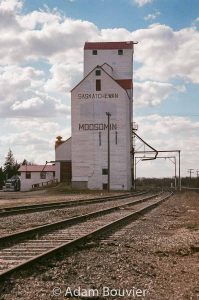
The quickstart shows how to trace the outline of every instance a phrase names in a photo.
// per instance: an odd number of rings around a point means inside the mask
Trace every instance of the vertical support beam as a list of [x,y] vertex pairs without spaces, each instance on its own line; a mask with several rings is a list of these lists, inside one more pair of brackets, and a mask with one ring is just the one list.
[[136,175],[137,177],[136,170],[136,166],[137,162],[136,161],[136,157],[134,157],[134,164],[135,162],[134,167],[134,189],[136,192]]
[[178,151],[179,157],[179,191],[181,191],[181,160],[180,162],[181,159],[180,154],[180,150]]
[[108,158],[107,156],[108,172],[108,180],[107,191],[110,192],[110,116],[111,116],[110,112],[106,112],[106,114],[108,118],[108,130],[107,139],[108,137],[107,144],[107,154]]
[[[135,159],[134,146],[134,142],[133,140],[132,149],[132,168],[131,172],[132,178],[132,186],[134,190],[135,188],[135,167],[136,169],[135,164]],[[133,134],[133,138],[134,140],[134,136]]]
[[176,173],[176,157],[174,157],[175,171],[175,191],[177,188],[177,183],[176,180],[177,182]]

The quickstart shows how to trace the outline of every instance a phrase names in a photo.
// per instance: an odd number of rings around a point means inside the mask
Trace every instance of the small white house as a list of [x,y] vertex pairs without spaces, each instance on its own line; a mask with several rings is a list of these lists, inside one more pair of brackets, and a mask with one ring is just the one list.
[[51,182],[55,180],[55,165],[22,165],[19,169],[20,174],[21,186],[21,191],[26,191],[30,190],[35,187],[40,187],[43,185],[41,184],[46,185]]

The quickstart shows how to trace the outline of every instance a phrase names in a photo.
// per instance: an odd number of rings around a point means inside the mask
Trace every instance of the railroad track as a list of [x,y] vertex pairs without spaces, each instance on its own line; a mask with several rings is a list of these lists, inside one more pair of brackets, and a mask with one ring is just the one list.
[[87,204],[101,203],[101,202],[105,203],[105,202],[119,199],[123,199],[142,195],[148,193],[148,191],[143,191],[145,192],[130,193],[114,196],[110,196],[98,198],[84,199],[67,201],[57,202],[39,204],[27,205],[11,207],[5,207],[1,209],[0,210],[0,217],[3,217],[27,213],[30,213],[42,211],[57,209],[61,209],[67,207],[79,206]]
[[[111,231],[116,231],[119,227],[123,226],[131,221],[136,219],[140,216],[158,205],[172,195],[172,193],[162,193],[136,200],[129,199],[128,203],[101,210],[81,216],[65,220],[48,225],[42,226],[0,238],[0,280],[4,279],[15,271],[28,266],[40,260],[53,255],[59,251],[69,251],[77,246],[90,240],[101,236]],[[135,207],[132,213],[132,206],[136,206]]]

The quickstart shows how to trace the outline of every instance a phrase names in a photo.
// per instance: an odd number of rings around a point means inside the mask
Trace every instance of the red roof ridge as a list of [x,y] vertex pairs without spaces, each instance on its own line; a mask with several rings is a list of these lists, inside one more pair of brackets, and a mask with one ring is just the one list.
[[54,172],[55,170],[55,165],[21,165],[18,171],[21,172],[43,172],[41,171],[46,172]]
[[134,42],[132,41],[122,41],[118,42],[86,42],[84,46],[84,50],[89,50],[100,49],[104,50],[119,49],[133,49],[133,46]]
[[[102,67],[105,63],[101,66],[98,65],[96,66],[81,80],[71,91],[71,92],[77,88],[85,79],[86,78],[97,68],[99,68],[103,70],[103,72],[104,72],[114,81],[122,88],[125,90],[133,88],[132,87],[132,80],[130,79],[116,79],[109,74],[106,70],[105,71],[103,67]],[[128,93],[127,94],[128,96]]]
[[125,89],[127,90],[128,89],[132,89],[133,85],[132,83],[132,79],[115,79],[116,82]]

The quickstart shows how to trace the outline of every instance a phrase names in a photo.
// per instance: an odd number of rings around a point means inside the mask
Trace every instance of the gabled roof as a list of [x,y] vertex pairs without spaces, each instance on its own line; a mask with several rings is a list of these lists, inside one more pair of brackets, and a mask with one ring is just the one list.
[[133,49],[133,41],[127,41],[123,42],[86,42],[84,48],[84,50],[96,50],[100,49],[104,50],[121,49]]
[[132,80],[130,79],[124,79],[120,80],[115,80],[118,84],[126,90],[131,89],[132,89],[133,85],[132,84]]
[[46,172],[54,172],[55,170],[55,165],[45,165],[47,166],[43,165],[22,165],[19,169],[18,171],[21,172],[43,172],[41,171]]
[[76,86],[71,90],[71,92],[83,82],[96,68],[100,69],[99,68],[104,72],[114,81],[121,87],[126,91],[127,89],[131,89],[132,87],[132,81],[131,79],[127,79],[117,80],[112,77],[109,73],[104,70],[102,66],[104,65],[104,64],[101,66],[98,65],[92,69]]

